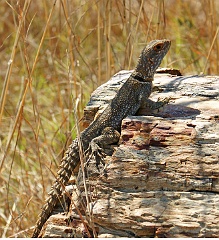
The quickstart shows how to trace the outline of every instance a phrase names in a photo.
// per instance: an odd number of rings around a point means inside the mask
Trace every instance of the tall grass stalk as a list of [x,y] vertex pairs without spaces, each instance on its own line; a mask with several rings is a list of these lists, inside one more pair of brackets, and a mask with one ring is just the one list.
[[[8,88],[10,78],[14,60],[18,43],[20,37],[21,29],[23,25],[28,9],[31,1],[27,0],[26,0],[24,6],[22,14],[21,14],[18,28],[15,39],[10,58],[8,62],[8,67],[6,73],[3,87],[1,95],[0,104],[0,123],[1,125],[2,116],[5,104],[6,96]],[[3,160],[0,167],[0,172],[2,167],[3,162]],[[11,8],[13,7],[8,3]]]

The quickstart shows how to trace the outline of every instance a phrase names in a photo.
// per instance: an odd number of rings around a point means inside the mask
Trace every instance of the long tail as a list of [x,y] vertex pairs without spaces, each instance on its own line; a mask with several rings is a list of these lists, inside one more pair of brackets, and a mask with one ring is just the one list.
[[42,209],[41,213],[38,218],[34,231],[32,235],[32,238],[37,238],[44,224],[47,220],[51,214],[58,200],[58,195],[59,197],[62,193],[63,186],[65,186],[68,182],[74,169],[75,169],[79,162],[80,158],[79,159],[79,154],[78,139],[75,139],[69,147],[65,154],[64,158],[62,160],[59,171],[58,172],[58,176],[51,189],[49,193],[48,192],[49,197],[47,199],[45,204]]

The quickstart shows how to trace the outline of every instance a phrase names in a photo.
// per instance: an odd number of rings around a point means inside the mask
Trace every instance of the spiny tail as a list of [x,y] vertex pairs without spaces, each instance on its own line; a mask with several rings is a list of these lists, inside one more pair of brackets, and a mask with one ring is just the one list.
[[78,164],[80,159],[79,156],[79,152],[78,141],[76,138],[69,147],[65,154],[64,158],[62,160],[59,171],[58,172],[58,176],[51,189],[49,193],[48,192],[49,196],[46,201],[46,204],[43,206],[41,214],[40,214],[33,233],[32,238],[37,238],[44,224],[47,220],[51,214],[58,200],[58,198],[62,193],[63,186],[65,186],[68,182],[74,169],[75,169]]

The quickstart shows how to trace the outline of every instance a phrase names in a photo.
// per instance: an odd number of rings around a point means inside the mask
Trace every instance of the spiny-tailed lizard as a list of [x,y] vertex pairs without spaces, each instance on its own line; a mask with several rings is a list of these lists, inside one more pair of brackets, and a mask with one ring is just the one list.
[[[140,107],[146,107],[152,109],[158,109],[168,102],[168,100],[153,102],[152,100],[148,99],[152,91],[152,84],[156,70],[169,49],[171,44],[170,40],[165,39],[161,40],[153,40],[142,50],[136,67],[134,71],[119,90],[108,106],[99,117],[92,122],[88,128],[81,132],[80,139],[85,153],[88,149],[92,154],[96,156],[97,165],[100,163],[102,154],[100,147],[100,143],[104,142],[104,145],[118,142],[119,138],[119,132],[121,128],[121,123],[123,119],[129,115],[134,115]],[[48,197],[36,224],[32,237],[38,237],[43,226],[51,214],[63,190],[63,186],[67,184],[73,171],[80,161],[79,146],[79,141],[77,137],[68,148],[61,162],[60,168],[58,172],[58,176],[48,194]]]

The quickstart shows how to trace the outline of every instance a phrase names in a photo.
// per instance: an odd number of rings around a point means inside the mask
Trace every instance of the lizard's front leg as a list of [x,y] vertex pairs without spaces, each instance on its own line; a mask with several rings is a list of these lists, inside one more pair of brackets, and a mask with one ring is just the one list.
[[88,158],[87,162],[88,164],[90,160],[93,156],[96,160],[96,165],[97,169],[99,169],[98,166],[101,162],[104,166],[104,162],[103,159],[106,155],[104,150],[105,150],[110,147],[110,145],[118,142],[120,137],[120,133],[112,127],[107,127],[102,131],[101,135],[95,138],[91,141],[87,150],[85,153],[87,160]]
[[158,97],[158,100],[156,102],[150,99],[144,99],[141,104],[140,108],[148,109],[150,111],[154,111],[156,110],[157,112],[167,104],[168,104],[171,99],[172,98],[167,98],[159,99]]

